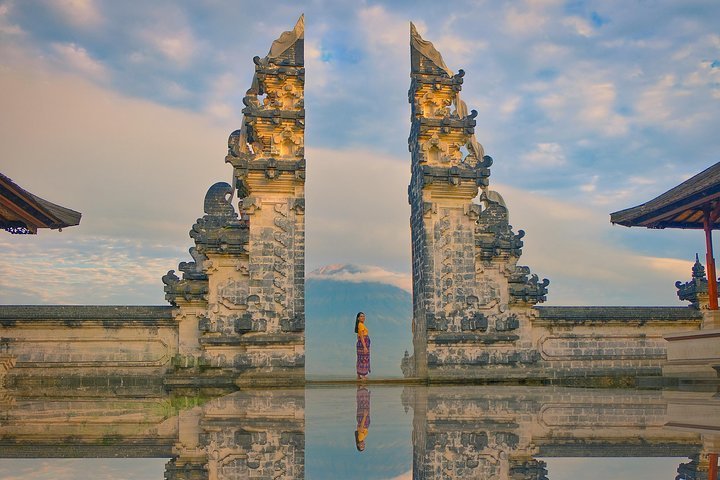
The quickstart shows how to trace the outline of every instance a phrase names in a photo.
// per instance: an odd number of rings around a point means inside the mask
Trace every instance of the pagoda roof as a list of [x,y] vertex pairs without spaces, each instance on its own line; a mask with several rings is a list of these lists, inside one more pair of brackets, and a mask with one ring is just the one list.
[[611,223],[630,227],[635,226],[658,229],[667,228],[696,229],[704,229],[703,223],[705,211],[709,211],[713,229],[720,225],[720,161],[714,165],[646,203],[610,214]]
[[67,227],[80,224],[81,213],[48,201],[29,192],[19,186],[6,176],[0,173],[0,227],[13,234],[35,234],[39,228],[61,229]]

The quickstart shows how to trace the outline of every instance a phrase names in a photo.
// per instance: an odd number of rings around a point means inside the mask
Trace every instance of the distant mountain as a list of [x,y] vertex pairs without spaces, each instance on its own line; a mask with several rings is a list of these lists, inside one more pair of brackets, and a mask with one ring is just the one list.
[[[412,309],[412,299],[410,293],[396,286],[374,281],[362,281],[362,272],[369,271],[373,273],[369,278],[374,278],[378,269],[352,265],[333,265],[311,272],[306,280],[306,373],[309,378],[355,378],[356,336],[353,330],[357,311],[363,311],[366,315],[366,323],[371,337],[371,376],[375,378],[401,377],[400,362],[406,350],[412,353],[412,335],[411,331]],[[345,274],[352,274],[352,280],[338,280]]]

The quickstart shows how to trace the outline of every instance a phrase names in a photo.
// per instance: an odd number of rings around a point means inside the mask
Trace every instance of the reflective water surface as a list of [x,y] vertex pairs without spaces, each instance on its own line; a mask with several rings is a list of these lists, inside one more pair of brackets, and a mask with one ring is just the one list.
[[290,389],[246,390],[224,395],[205,393],[187,396],[115,390],[75,391],[72,396],[35,389],[0,391],[0,479],[184,479],[306,478],[408,479],[457,478],[522,480],[601,479],[612,478],[702,480],[708,479],[708,454],[720,448],[720,397],[714,392],[654,391],[561,388],[557,387],[362,385],[351,384]]

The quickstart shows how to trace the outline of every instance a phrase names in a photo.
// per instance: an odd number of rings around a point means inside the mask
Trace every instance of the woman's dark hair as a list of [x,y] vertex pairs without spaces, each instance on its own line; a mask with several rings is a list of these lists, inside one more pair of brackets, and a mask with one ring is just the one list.
[[354,331],[356,333],[358,333],[358,329],[359,321],[360,316],[365,314],[361,311],[357,313],[356,318],[355,326]]

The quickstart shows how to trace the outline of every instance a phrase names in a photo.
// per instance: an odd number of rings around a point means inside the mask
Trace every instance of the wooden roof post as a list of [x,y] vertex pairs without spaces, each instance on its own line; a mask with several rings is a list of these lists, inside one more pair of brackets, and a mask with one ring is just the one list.
[[704,227],[706,242],[706,259],[708,279],[709,310],[718,310],[718,295],[717,278],[714,257],[713,253],[712,238],[711,234],[712,230],[712,224],[710,216],[710,211],[709,206],[704,211]]

